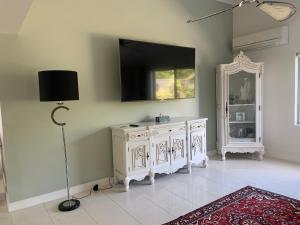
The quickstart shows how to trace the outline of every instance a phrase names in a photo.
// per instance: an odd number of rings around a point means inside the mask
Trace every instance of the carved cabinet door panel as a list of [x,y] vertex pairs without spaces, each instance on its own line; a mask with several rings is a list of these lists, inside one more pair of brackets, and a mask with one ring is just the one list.
[[160,172],[160,170],[162,170],[161,172],[164,172],[170,168],[170,137],[168,136],[156,136],[158,137],[154,137],[151,143],[152,153],[153,157],[152,160],[153,166],[156,170],[156,172]]
[[183,134],[176,134],[172,135],[170,139],[171,141],[171,162],[173,169],[174,170],[180,169],[177,167],[181,167],[187,163],[187,153],[186,148],[187,150],[186,141],[186,133],[181,133]]
[[129,153],[128,155],[129,169],[128,167],[129,172],[149,172],[150,164],[149,142],[147,141],[134,141],[128,143],[128,149]]
[[206,154],[206,139],[205,130],[200,130],[191,133],[190,142],[190,150],[191,160],[193,161],[197,161],[197,159],[202,159],[203,154]]

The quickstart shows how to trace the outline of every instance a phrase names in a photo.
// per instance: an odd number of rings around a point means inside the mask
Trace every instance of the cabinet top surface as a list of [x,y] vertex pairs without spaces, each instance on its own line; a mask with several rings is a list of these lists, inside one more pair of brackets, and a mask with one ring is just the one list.
[[[162,122],[159,123],[154,121],[143,122],[139,122],[127,124],[123,124],[110,127],[113,129],[134,130],[138,130],[147,129],[147,127],[148,127],[173,124],[185,122],[190,122],[194,121],[201,120],[205,121],[209,119],[206,118],[196,117],[174,117],[176,118],[171,118],[171,120],[170,121]],[[130,124],[137,125],[136,127],[129,126],[132,125]]]

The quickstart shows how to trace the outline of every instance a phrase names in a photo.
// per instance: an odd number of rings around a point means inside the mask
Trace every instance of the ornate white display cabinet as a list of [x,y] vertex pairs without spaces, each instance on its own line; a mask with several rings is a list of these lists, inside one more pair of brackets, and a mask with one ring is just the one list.
[[264,70],[264,63],[253,63],[242,51],[240,54],[236,56],[233,63],[219,65],[217,69],[217,82],[216,86],[217,94],[217,119],[218,133],[217,137],[218,141],[218,150],[221,155],[222,153],[222,160],[226,160],[225,156],[227,152],[238,153],[250,153],[259,152],[259,159],[262,160],[264,153],[262,126],[262,82]]
[[115,184],[122,180],[125,186],[125,190],[129,190],[129,184],[130,180],[142,180],[149,175],[150,183],[154,184],[154,177],[156,173],[163,174],[171,174],[184,167],[190,172],[192,164],[206,167],[208,159],[206,155],[206,119],[197,119],[177,118],[169,122],[163,123],[148,122],[140,123],[134,123],[139,127],[133,127],[128,125],[112,127],[113,154],[114,172]]

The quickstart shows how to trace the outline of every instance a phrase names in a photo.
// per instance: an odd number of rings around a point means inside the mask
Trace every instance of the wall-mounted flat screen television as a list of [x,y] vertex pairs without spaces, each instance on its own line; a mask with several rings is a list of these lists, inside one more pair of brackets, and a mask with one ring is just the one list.
[[195,49],[193,48],[167,45],[129,40],[119,39],[121,72],[121,95],[122,101],[133,101],[156,100],[183,99],[195,97]]

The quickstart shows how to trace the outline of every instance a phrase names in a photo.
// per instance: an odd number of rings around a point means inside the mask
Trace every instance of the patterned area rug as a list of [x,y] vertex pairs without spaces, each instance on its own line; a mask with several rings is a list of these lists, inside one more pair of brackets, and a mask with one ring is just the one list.
[[207,205],[185,215],[180,217],[177,219],[165,224],[168,225],[300,225],[300,201],[284,196],[249,186],[226,196]]

